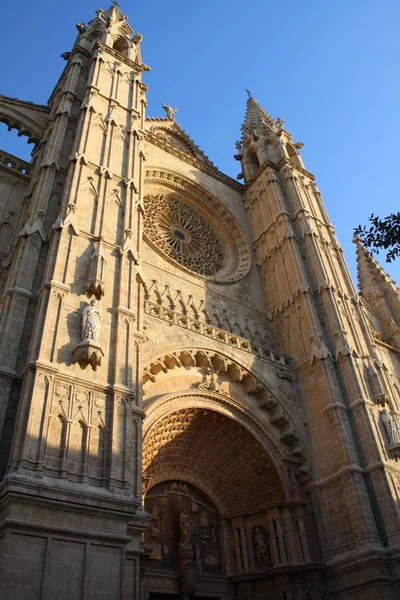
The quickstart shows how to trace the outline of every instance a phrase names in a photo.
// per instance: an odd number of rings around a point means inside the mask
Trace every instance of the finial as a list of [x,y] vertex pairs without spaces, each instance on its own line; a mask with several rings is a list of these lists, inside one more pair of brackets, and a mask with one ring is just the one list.
[[249,98],[252,98],[253,96],[252,94],[247,87],[244,88],[246,92],[247,93]]
[[116,7],[120,8],[120,6],[117,0],[112,0],[112,3],[114,7]]
[[175,121],[175,113],[177,112],[178,108],[173,108],[169,105],[165,105],[163,101],[161,101],[162,106],[166,113],[166,118],[169,120]]

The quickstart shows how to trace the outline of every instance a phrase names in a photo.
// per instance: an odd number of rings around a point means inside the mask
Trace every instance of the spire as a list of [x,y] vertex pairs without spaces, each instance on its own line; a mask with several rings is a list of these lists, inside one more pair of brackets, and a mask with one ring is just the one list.
[[271,117],[262,107],[252,95],[250,91],[246,88],[245,89],[248,95],[245,117],[242,127],[243,132],[251,135],[255,133],[259,135],[262,133],[266,133],[266,130],[277,132],[283,122],[280,119],[276,120]]
[[99,12],[102,17],[109,27],[115,23],[124,23],[125,34],[133,35],[133,31],[129,25],[127,21],[127,15],[120,10],[120,6],[116,0],[113,0],[110,8],[105,11],[98,9],[97,14],[99,17]]
[[377,287],[398,297],[398,289],[395,281],[391,279],[389,275],[385,271],[371,253],[367,251],[359,237],[355,235],[354,242],[356,245],[357,267],[358,280],[360,291],[367,301],[367,296],[371,294],[373,286]]
[[399,291],[395,283],[371,254],[364,246],[360,238],[357,235],[353,240],[356,245],[357,267],[358,284],[362,298],[367,302],[380,318],[387,330],[387,334],[394,339],[399,338],[398,328],[400,325],[400,300]]
[[245,117],[242,127],[242,135],[241,140],[236,142],[237,153],[233,156],[236,160],[241,161],[242,172],[238,175],[238,179],[244,178],[247,183],[266,161],[277,165],[285,156],[299,165],[303,166],[298,150],[303,144],[295,144],[291,136],[283,127],[284,123],[281,118],[275,119],[266,111],[262,107],[247,88],[244,89],[248,95]]

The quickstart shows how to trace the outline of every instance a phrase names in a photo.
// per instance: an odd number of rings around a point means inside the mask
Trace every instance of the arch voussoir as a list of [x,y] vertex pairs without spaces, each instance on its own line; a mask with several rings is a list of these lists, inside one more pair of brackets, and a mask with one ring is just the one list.
[[[191,403],[195,406],[213,405],[212,410],[225,411],[251,430],[258,431],[260,441],[264,440],[268,451],[287,463],[291,463],[295,469],[301,470],[303,474],[309,474],[307,459],[308,454],[306,446],[293,420],[284,406],[284,398],[280,398],[281,392],[277,390],[271,390],[267,383],[250,369],[228,355],[213,350],[201,348],[173,350],[149,361],[143,372],[146,417],[145,422],[145,432],[158,414],[163,415],[179,406],[188,407]],[[176,383],[177,389],[165,395],[162,384],[152,395],[153,386],[161,376],[163,384],[168,381],[164,378],[176,370],[185,377],[185,384]]]

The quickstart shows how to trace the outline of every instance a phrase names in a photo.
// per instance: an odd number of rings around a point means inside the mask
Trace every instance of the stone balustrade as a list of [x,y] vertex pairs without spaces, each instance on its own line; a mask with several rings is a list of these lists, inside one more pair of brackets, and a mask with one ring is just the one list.
[[29,176],[30,174],[31,165],[23,160],[17,157],[2,150],[0,150],[0,166],[4,166],[17,172],[23,175]]

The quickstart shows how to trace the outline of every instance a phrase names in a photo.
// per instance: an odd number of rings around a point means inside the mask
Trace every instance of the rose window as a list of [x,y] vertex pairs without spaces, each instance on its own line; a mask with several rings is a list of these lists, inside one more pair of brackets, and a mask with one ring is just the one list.
[[159,195],[157,196],[147,196],[144,201],[145,205],[144,230],[154,244],[172,259],[176,261],[188,269],[206,277],[213,277],[224,268],[225,257],[221,241],[208,223],[193,209],[176,198],[171,196]]

